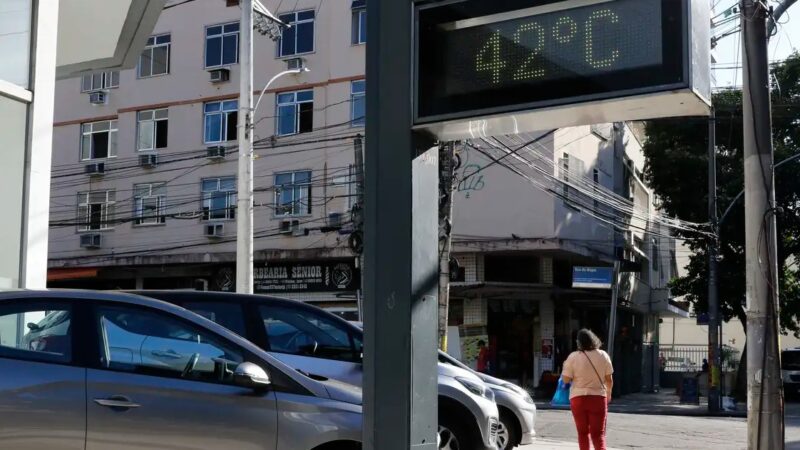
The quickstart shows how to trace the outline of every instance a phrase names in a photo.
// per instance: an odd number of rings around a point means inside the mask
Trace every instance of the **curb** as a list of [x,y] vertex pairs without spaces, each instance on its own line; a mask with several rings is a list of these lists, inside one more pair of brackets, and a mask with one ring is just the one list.
[[[613,403],[608,413],[621,414],[650,415],[674,416],[697,417],[734,418],[746,418],[747,414],[745,411],[725,412],[714,414],[702,410],[680,411],[669,409],[658,409],[639,407],[622,407],[624,408],[614,407]],[[548,403],[536,403],[537,411],[569,411],[570,407],[556,407],[552,406]]]

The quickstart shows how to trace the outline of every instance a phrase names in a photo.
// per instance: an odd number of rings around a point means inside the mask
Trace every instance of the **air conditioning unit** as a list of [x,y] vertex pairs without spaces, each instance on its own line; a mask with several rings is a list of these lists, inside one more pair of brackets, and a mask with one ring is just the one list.
[[91,176],[99,176],[104,175],[105,171],[105,163],[92,163],[94,164],[89,164],[85,166],[85,173]]
[[144,154],[139,156],[139,165],[143,167],[152,168],[158,165],[158,154]]
[[327,222],[327,226],[333,228],[341,228],[343,221],[343,213],[339,212],[332,212],[328,214]]
[[220,68],[214,69],[209,71],[210,77],[210,82],[215,83],[225,82],[229,80],[230,76],[230,70],[226,68]]
[[219,238],[223,237],[224,225],[220,223],[214,224],[207,224],[205,227],[205,236],[212,238]]
[[293,234],[299,230],[299,220],[281,220],[279,227],[279,232],[282,234]]
[[309,234],[309,230],[308,228],[304,228],[296,227],[292,232],[292,236],[297,237],[308,236]]
[[220,146],[207,147],[207,158],[216,160],[220,159],[224,159],[225,155],[225,147]]
[[106,103],[107,95],[105,92],[99,91],[95,91],[97,92],[93,92],[89,93],[89,100],[91,104],[100,105],[100,104],[104,104]]
[[84,234],[80,236],[80,244],[81,248],[93,249],[101,247],[102,239],[102,235],[98,234]]
[[305,68],[306,66],[306,62],[305,58],[292,58],[286,60],[287,64],[288,70],[301,70]]

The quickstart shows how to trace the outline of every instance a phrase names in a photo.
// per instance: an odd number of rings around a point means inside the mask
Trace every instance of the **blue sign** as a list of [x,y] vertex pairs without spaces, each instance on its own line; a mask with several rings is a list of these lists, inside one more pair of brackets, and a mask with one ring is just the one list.
[[609,267],[573,267],[573,288],[607,289],[611,289],[613,285],[613,268]]

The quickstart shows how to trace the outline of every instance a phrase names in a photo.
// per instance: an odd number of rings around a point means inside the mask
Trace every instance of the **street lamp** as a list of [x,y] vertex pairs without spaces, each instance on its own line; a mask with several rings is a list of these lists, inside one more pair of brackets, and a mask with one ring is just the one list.
[[[279,28],[289,26],[283,23],[264,7],[260,0],[240,0],[242,13],[240,31],[240,66],[241,70],[240,81],[239,106],[241,124],[238,128],[238,143],[237,212],[236,284],[236,293],[252,294],[254,289],[253,268],[253,158],[252,149],[253,115],[258,104],[253,109],[253,31],[255,27],[261,34],[269,35],[274,41],[280,37]],[[264,88],[259,98],[259,102],[270,85],[281,76],[306,71],[304,67],[281,72],[270,80]],[[254,13],[258,13],[258,23],[254,23]]]

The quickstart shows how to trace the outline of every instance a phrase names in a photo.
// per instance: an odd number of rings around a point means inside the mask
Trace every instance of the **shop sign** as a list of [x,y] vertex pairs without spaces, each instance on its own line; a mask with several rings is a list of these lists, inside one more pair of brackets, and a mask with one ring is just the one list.
[[609,267],[573,267],[573,288],[606,289],[611,289],[613,284],[613,268]]
[[354,261],[342,260],[330,260],[328,261],[310,261],[271,263],[254,266],[254,292],[259,293],[321,292],[354,291],[360,287],[360,272],[355,266]]

